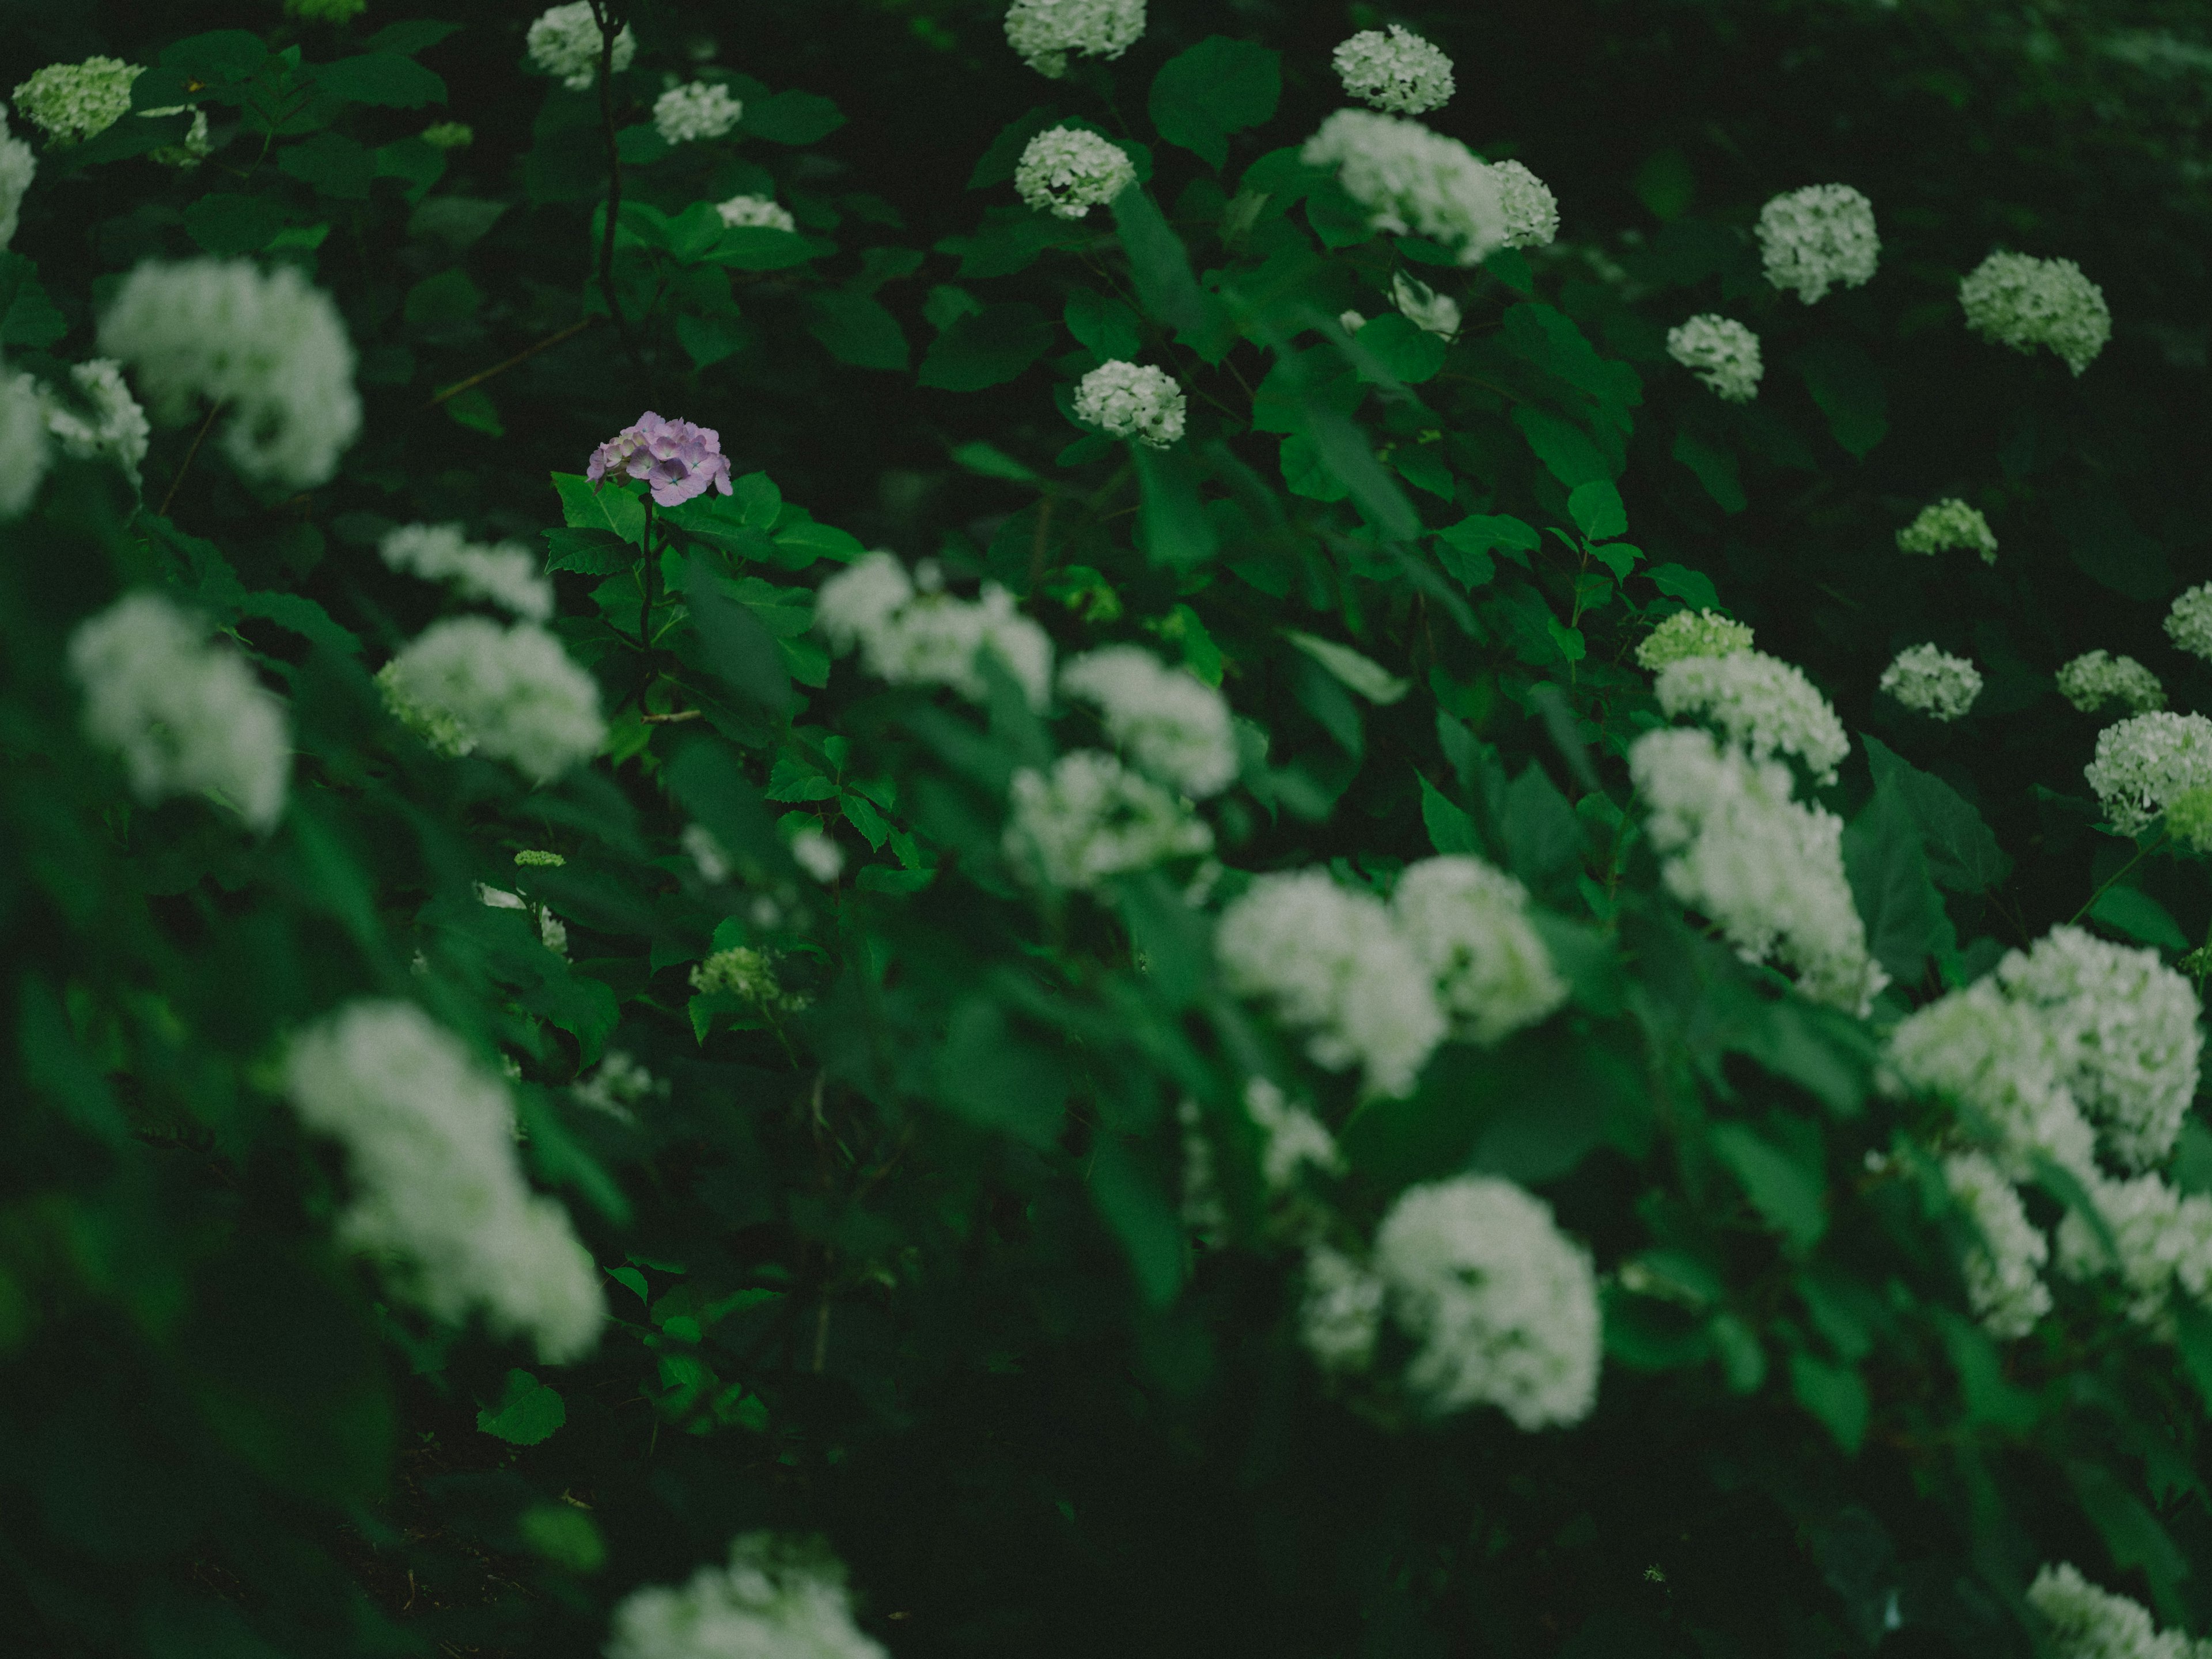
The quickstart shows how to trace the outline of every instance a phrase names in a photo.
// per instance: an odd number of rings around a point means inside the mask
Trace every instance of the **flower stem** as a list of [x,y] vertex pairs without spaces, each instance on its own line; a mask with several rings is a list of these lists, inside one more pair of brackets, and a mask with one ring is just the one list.
[[224,400],[218,400],[212,406],[195,435],[184,459],[162,499],[157,515],[166,518],[176,494],[190,469],[210,429],[226,405]]

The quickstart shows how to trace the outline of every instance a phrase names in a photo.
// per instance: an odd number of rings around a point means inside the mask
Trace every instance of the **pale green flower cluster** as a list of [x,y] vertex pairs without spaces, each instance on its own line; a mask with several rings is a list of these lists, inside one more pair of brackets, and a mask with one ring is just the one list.
[[1565,1002],[1569,993],[1528,917],[1528,892],[1516,879],[1472,856],[1451,855],[1422,860],[1407,867],[1392,895],[1391,908],[1401,932],[1437,982],[1439,1000],[1456,1033],[1486,1047],[1547,1018]]
[[2027,1601],[2051,1626],[2056,1659],[2203,1659],[2212,1644],[2194,1641],[2179,1631],[2159,1632],[2148,1609],[2129,1598],[2108,1593],[2088,1583],[2071,1564],[2043,1566],[2026,1594]]
[[2191,790],[2212,786],[2212,721],[2199,715],[2154,711],[2118,722],[2099,733],[2094,758],[2083,773],[2114,829],[2132,836],[2148,827],[2176,798]]
[[1751,651],[1753,647],[1753,629],[1710,609],[1697,611],[1685,609],[1663,618],[1637,647],[1636,659],[1640,667],[1655,674],[1674,662],[1695,657],[1722,658]]
[[382,560],[392,569],[447,585],[464,598],[493,603],[530,622],[543,623],[551,618],[555,605],[552,584],[540,571],[541,560],[519,544],[503,543],[493,547],[471,544],[458,525],[433,526],[418,524],[397,527],[386,534],[379,546]]
[[21,204],[36,174],[36,158],[29,144],[9,134],[3,115],[0,116],[0,248],[7,248],[19,227]]
[[380,1261],[393,1290],[445,1322],[459,1322],[480,1308],[497,1334],[530,1335],[545,1362],[567,1363],[593,1347],[606,1313],[595,1267],[559,1202],[531,1191],[514,1154],[514,1108],[503,1083],[478,1066],[463,1043],[410,1003],[393,1000],[355,1001],[294,1039],[285,1062],[286,1089],[304,1125],[344,1145],[354,1195],[337,1227],[343,1242]]
[[2053,929],[2027,954],[2012,951],[2001,961],[1995,977],[2009,1000],[2033,1011],[2058,1046],[2060,1076],[2081,1108],[2097,1126],[2100,1149],[2120,1167],[2140,1170],[2162,1163],[2172,1150],[2197,1087],[2203,1040],[2197,994],[2187,978],[2164,964],[2157,951],[2114,945],[2069,925]]
[[1042,710],[1048,702],[1053,651],[1049,637],[1035,623],[1016,612],[1011,596],[995,584],[985,583],[976,602],[964,602],[934,590],[934,568],[925,565],[923,574],[931,591],[920,591],[896,556],[878,551],[825,581],[817,596],[816,624],[838,653],[859,647],[864,670],[892,684],[945,684],[974,702],[982,701],[988,688],[976,666],[977,653],[988,647],[1024,690],[1031,707]]
[[2187,790],[2169,802],[2166,811],[2166,827],[2176,840],[2197,853],[2212,852],[2212,785]]
[[715,211],[724,225],[732,228],[762,228],[795,233],[799,228],[793,215],[771,198],[755,194],[735,196],[718,204]]
[[1808,306],[1822,299],[1832,286],[1856,288],[1869,281],[1875,272],[1881,245],[1870,201],[1856,189],[1841,184],[1808,186],[1771,198],[1763,207],[1755,229],[1767,278],[1778,289],[1795,293]]
[[1877,688],[1907,708],[1947,723],[1966,715],[1983,689],[1983,678],[1970,660],[1944,653],[1930,642],[1901,650],[1881,675]]
[[1203,799],[1230,786],[1238,774],[1238,760],[1229,706],[1221,694],[1184,670],[1169,668],[1151,653],[1134,646],[1109,646],[1070,660],[1059,677],[1061,692],[1098,706],[1107,732],[1139,768],[1194,799]]
[[597,752],[605,736],[596,681],[569,659],[557,637],[534,623],[522,621],[507,628],[486,617],[465,617],[437,621],[401,651],[377,677],[395,715],[422,731],[435,749],[449,753],[477,751],[512,763],[537,782],[548,782]]
[[2050,1255],[2049,1240],[2030,1222],[2016,1189],[1986,1155],[1965,1151],[1946,1156],[1942,1165],[1948,1189],[1972,1221],[1981,1240],[1968,1254],[1963,1264],[1970,1307],[1988,1331],[2002,1340],[2024,1336],[2052,1306],[2052,1297],[2040,1273]]
[[1449,341],[1456,337],[1463,317],[1458,302],[1449,295],[1442,295],[1403,270],[1394,273],[1392,286],[1393,303],[1401,314],[1425,331]]
[[2100,288],[2088,279],[2074,262],[2000,252],[1992,254],[1961,283],[1960,298],[1970,329],[1979,336],[2025,354],[2039,346],[2049,347],[2077,377],[2100,352],[2112,334],[2110,313]]
[[1335,168],[1345,192],[1368,211],[1373,228],[1394,234],[1416,234],[1451,250],[1462,266],[1472,266],[1506,243],[1508,224],[1498,174],[1458,141],[1437,133],[1417,122],[1361,110],[1344,109],[1331,114],[1300,152],[1309,166]]
[[889,1659],[885,1650],[855,1626],[844,1567],[823,1547],[758,1531],[734,1540],[727,1567],[705,1566],[681,1588],[651,1586],[635,1591],[615,1609],[605,1652],[608,1659]]
[[1674,728],[1646,732],[1629,750],[1630,774],[1648,809],[1647,824],[1668,891],[1719,925],[1730,944],[1748,961],[1778,960],[1797,971],[1801,990],[1812,1000],[1864,1014],[1888,977],[1868,952],[1865,933],[1841,863],[1842,821],[1826,811],[1796,802],[1789,769],[1778,763],[1756,761],[1698,729]]
[[1517,248],[1548,246],[1555,240],[1560,224],[1557,199],[1548,186],[1522,163],[1510,160],[1492,164],[1492,171],[1499,191],[1504,219],[1504,245]]
[[264,272],[249,261],[198,259],[180,263],[144,262],[133,270],[101,316],[98,337],[101,353],[135,368],[155,420],[168,425],[183,421],[195,396],[227,406],[221,447],[246,477],[306,489],[327,482],[361,427],[361,406],[352,382],[356,356],[336,306],[289,264]]
[[1010,46],[1034,70],[1050,79],[1064,76],[1071,52],[1111,60],[1119,58],[1145,33],[1146,0],[1014,0],[1005,15],[1004,30]]
[[209,644],[205,627],[159,593],[134,592],[79,625],[68,645],[69,666],[84,696],[83,729],[94,742],[120,755],[135,794],[148,803],[196,793],[222,801],[254,830],[273,830],[283,812],[291,763],[290,737],[284,704],[262,687],[248,665],[236,653]]
[[1025,146],[1013,179],[1019,198],[1031,208],[1069,221],[1085,217],[1093,207],[1108,204],[1138,179],[1134,165],[1121,148],[1097,133],[1081,128],[1057,127],[1038,134]]
[[751,947],[733,946],[715,951],[690,970],[689,981],[694,990],[702,994],[726,994],[765,1011],[775,1011],[803,1006],[803,1000],[787,994],[780,983],[772,954]]
[[131,88],[143,68],[116,58],[95,56],[76,64],[54,64],[42,68],[15,88],[12,99],[19,112],[60,144],[81,143],[106,130],[130,112]]
[[1182,858],[1204,856],[1213,849],[1212,832],[1179,799],[1103,751],[1079,749],[1060,757],[1048,774],[1024,768],[1012,778],[1004,845],[1009,864],[1032,883],[1067,890],[1089,890],[1111,876]]
[[36,380],[27,374],[15,374],[0,366],[0,522],[20,517],[34,501],[51,461],[51,445],[46,420],[47,398]]
[[1923,508],[1911,524],[1897,532],[1897,546],[1908,554],[1931,555],[1951,549],[1978,551],[1985,564],[1995,564],[1999,544],[1983,513],[1959,498],[1944,498]]
[[[573,0],[550,8],[531,24],[525,40],[528,61],[535,69],[560,81],[570,91],[589,90],[598,77],[603,47],[602,35],[587,0]],[[636,43],[630,28],[625,24],[616,36],[611,47],[611,70],[617,75],[629,68],[635,57]]]
[[1417,115],[1444,106],[1455,91],[1452,60],[1438,47],[1401,25],[1392,24],[1385,30],[1370,30],[1355,34],[1339,44],[1333,53],[1333,62],[1347,94],[1373,107],[1404,115]]
[[2186,591],[2175,599],[2164,623],[2166,632],[2179,647],[2201,658],[2212,660],[2212,583],[2206,583]]
[[1361,1066],[1367,1088],[1382,1095],[1406,1096],[1447,1028],[1427,967],[1380,899],[1341,887],[1323,870],[1263,876],[1223,912],[1215,937],[1216,951],[1229,988],[1237,994],[1267,1000],[1284,1024],[1308,1032],[1307,1051],[1315,1062],[1332,1071]]
[[1798,668],[1747,647],[1720,656],[1682,656],[1659,669],[1654,690],[1663,711],[1671,718],[1695,718],[1718,727],[1753,761],[1763,763],[1778,754],[1796,756],[1821,784],[1833,782],[1837,768],[1849,753],[1849,738],[1830,703]]
[[1173,378],[1157,367],[1114,360],[1088,372],[1079,383],[1073,400],[1075,419],[1115,437],[1138,441],[1151,448],[1168,448],[1184,434],[1188,400]]
[[1585,1248],[1559,1231],[1548,1205],[1506,1180],[1470,1176],[1408,1188],[1385,1218],[1375,1237],[1373,1263],[1392,1316],[1418,1346],[1405,1376],[1408,1389],[1431,1411],[1441,1415],[1482,1404],[1495,1405],[1524,1431],[1571,1424],[1587,1416],[1595,1405],[1601,1356],[1601,1322],[1591,1260]]
[[1671,329],[1667,337],[1667,349],[1674,361],[1694,372],[1706,386],[1724,401],[1740,403],[1753,399],[1764,372],[1759,337],[1740,322],[1715,313],[1701,313]]
[[656,131],[665,143],[674,145],[721,137],[734,129],[742,118],[744,106],[720,82],[696,82],[676,87],[661,94],[653,104],[652,118]]
[[2133,659],[2125,655],[2115,657],[2099,648],[2072,659],[2057,672],[2057,688],[2068,702],[2079,711],[2091,714],[2116,702],[2135,714],[2162,709],[2166,697],[2156,675]]

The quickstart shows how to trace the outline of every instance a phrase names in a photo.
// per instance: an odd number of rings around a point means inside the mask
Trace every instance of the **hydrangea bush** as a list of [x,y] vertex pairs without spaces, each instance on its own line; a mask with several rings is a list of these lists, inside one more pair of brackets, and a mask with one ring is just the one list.
[[0,1183],[0,1577],[15,1649],[64,1656],[1289,1654],[2188,1656],[2212,1629],[2212,1546],[2197,1440],[2212,1406],[2212,1131],[2196,1111],[2212,947],[2212,507],[2203,360],[2201,21],[2174,9],[1691,5],[1547,15],[1077,0],[836,0],[719,11],[584,0],[549,9],[213,3],[13,16],[0,27],[0,786],[8,1174]]

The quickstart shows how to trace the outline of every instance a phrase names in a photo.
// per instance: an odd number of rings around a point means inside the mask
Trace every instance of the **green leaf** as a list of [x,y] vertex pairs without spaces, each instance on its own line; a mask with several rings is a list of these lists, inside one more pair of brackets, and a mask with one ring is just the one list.
[[1938,885],[1961,893],[1980,892],[2003,880],[2012,865],[1978,811],[1948,783],[1909,764],[1875,738],[1862,734],[1877,788],[1893,783],[1921,834],[1930,874]]
[[768,270],[790,269],[813,260],[829,246],[789,231],[767,227],[726,227],[713,247],[702,257],[710,262],[736,270]]
[[1512,420],[1534,453],[1559,482],[1570,489],[1594,481],[1609,481],[1617,471],[1583,428],[1547,411],[1523,403],[1514,407]]
[[159,59],[161,68],[173,70],[220,90],[246,81],[258,71],[270,54],[259,36],[245,30],[230,29],[203,33],[175,41],[162,50]]
[[1342,484],[1364,518],[1377,532],[1395,540],[1410,541],[1422,534],[1423,526],[1417,512],[1376,456],[1364,431],[1352,420],[1314,401],[1304,409],[1306,433],[1322,466]]
[[1147,314],[1174,329],[1179,338],[1193,345],[1207,362],[1218,362],[1235,337],[1225,322],[1218,301],[1199,287],[1185,247],[1147,191],[1133,186],[1122,191],[1111,206],[1140,300]]
[[695,551],[684,565],[683,585],[696,637],[696,662],[736,696],[775,714],[786,709],[791,700],[790,682],[774,635],[745,598],[750,585],[736,582],[720,574],[708,557]]
[[326,130],[277,153],[279,170],[313,186],[319,193],[342,199],[366,200],[376,170],[370,151],[354,141]]
[[2163,947],[2180,953],[2191,949],[2190,941],[2170,914],[2154,900],[2137,889],[2114,884],[2105,889],[2089,907],[2087,915],[2142,944]]
[[1182,1287],[1185,1245],[1180,1218],[1158,1180],[1140,1164],[1118,1136],[1102,1133],[1094,1143],[1088,1179],[1095,1201],[1128,1255],[1144,1301],[1152,1307],[1164,1307],[1173,1302]]
[[1627,364],[1602,357],[1570,317],[1549,306],[1526,301],[1510,307],[1503,320],[1504,343],[1514,353],[1594,398],[1612,424],[1625,431],[1630,424],[1629,408],[1641,402],[1641,380]]
[[365,44],[371,53],[397,53],[410,57],[460,31],[461,24],[430,20],[412,20],[393,23],[380,30]]
[[1468,586],[1480,586],[1494,575],[1495,568],[1489,556],[1492,550],[1503,550],[1524,569],[1528,566],[1527,555],[1542,545],[1539,532],[1516,517],[1475,515],[1435,532],[1447,570]]
[[1638,168],[1631,182],[1637,197],[1654,216],[1663,222],[1679,219],[1689,208],[1696,194],[1696,177],[1689,161],[1680,150],[1670,147],[1652,154]]
[[1445,341],[1393,311],[1371,319],[1349,340],[1347,353],[1364,379],[1372,381],[1385,378],[1410,385],[1431,380],[1442,368],[1449,349]]
[[1802,1351],[1791,1354],[1790,1367],[1793,1393],[1802,1407],[1825,1427],[1846,1455],[1855,1455],[1863,1442],[1870,1415],[1870,1399],[1864,1382],[1855,1369],[1829,1364]]
[[398,52],[376,51],[314,68],[309,73],[321,90],[349,101],[386,107],[410,109],[447,101],[446,85],[438,76]]
[[1182,52],[1163,66],[1153,81],[1147,107],[1155,126],[1164,138],[1194,152],[1217,170],[1226,163],[1228,134],[1261,125],[1273,116],[1282,90],[1279,57],[1274,51],[1245,41],[1214,35]]
[[641,547],[645,518],[642,503],[619,484],[610,481],[597,488],[583,476],[555,473],[550,476],[562,503],[565,524],[573,528],[605,531],[634,545]]
[[1440,854],[1483,854],[1485,851],[1470,816],[1431,784],[1424,775],[1418,774],[1421,793],[1423,823],[1435,851]]
[[2138,526],[2124,503],[2107,493],[2059,502],[2051,518],[2066,541],[2074,564],[2099,584],[2139,603],[2163,603],[2173,583],[2164,547]]
[[1927,956],[1948,926],[1942,899],[1929,878],[1917,826],[1899,791],[1893,785],[1881,788],[1843,834],[1844,866],[1865,927],[1869,952],[1896,981],[1908,988],[1919,982]]
[[752,339],[752,329],[741,317],[684,312],[676,316],[674,325],[678,338],[696,368],[703,369],[727,359],[743,349]]
[[1863,458],[1887,434],[1887,397],[1880,374],[1869,356],[1855,343],[1831,337],[1816,340],[1805,352],[1799,365],[1809,393],[1826,416],[1835,440],[1855,457]]
[[2066,1463],[2066,1473],[2083,1511],[2094,1524],[2116,1565],[2124,1570],[2140,1568],[2147,1574],[2160,1609],[2170,1621],[2177,1615],[2179,1581],[2189,1573],[2189,1563],[2160,1523],[2120,1479],[2101,1465],[2075,1459]]
[[1719,596],[1710,578],[1701,572],[1678,564],[1666,563],[1653,566],[1647,573],[1661,593],[1696,609],[1720,609]]
[[27,257],[12,252],[0,251],[0,344],[43,349],[62,338],[68,331],[67,318],[51,302],[36,275],[36,266]]
[[1002,1131],[1039,1148],[1051,1146],[1060,1133],[1067,1088],[1064,1066],[1057,1053],[1016,1034],[996,1001],[976,994],[964,1000],[955,1010],[935,1063],[936,1097],[948,1110],[981,1127]]
[[1594,542],[1608,540],[1626,534],[1628,526],[1625,507],[1617,489],[1610,482],[1601,480],[1581,484],[1571,491],[1569,500],[1569,513],[1585,537]]
[[[1805,1146],[1787,1149],[1748,1126],[1728,1122],[1714,1128],[1711,1138],[1715,1152],[1735,1176],[1759,1213],[1799,1253],[1808,1249],[1826,1232],[1827,1223],[1824,1174],[1816,1158],[1807,1160]],[[1778,1114],[1769,1122],[1779,1128],[1793,1121]],[[1808,1149],[1817,1154],[1817,1138]]]
[[514,1445],[536,1445],[548,1439],[566,1423],[565,1404],[559,1394],[526,1370],[514,1368],[507,1372],[500,1398],[495,1405],[480,1410],[476,1419],[479,1430]]
[[1022,155],[1031,139],[1058,123],[1059,118],[1053,109],[1039,106],[1007,125],[986,149],[970,173],[966,188],[973,191],[1012,181]]
[[1139,444],[1130,447],[1142,494],[1139,530],[1150,562],[1182,570],[1194,569],[1212,558],[1217,550],[1217,535],[1200,499],[1196,466],[1186,445],[1160,452]]
[[1038,483],[1040,476],[1032,469],[991,443],[980,440],[956,447],[951,453],[951,459],[967,471],[982,476],[1024,484]]
[[442,406],[448,418],[465,428],[495,438],[504,436],[505,429],[493,399],[482,387],[472,387],[461,392],[447,399]]
[[235,255],[260,251],[283,228],[286,216],[283,209],[268,197],[235,192],[206,194],[183,209],[182,218],[185,231],[200,247],[215,255]]
[[1392,676],[1378,664],[1358,652],[1340,643],[1295,630],[1285,629],[1283,637],[1323,667],[1340,682],[1370,702],[1382,707],[1394,704],[1405,696],[1412,682]]
[[960,317],[930,345],[918,375],[921,386],[951,391],[975,391],[1010,382],[1028,369],[1054,343],[1054,326],[1036,307],[1019,301],[988,306],[977,313]]
[[888,370],[905,370],[909,365],[908,344],[894,315],[872,296],[847,289],[817,293],[809,297],[809,331],[836,360],[856,367]]
[[849,532],[826,524],[809,520],[793,524],[777,532],[774,538],[775,549],[790,556],[781,562],[801,569],[816,560],[824,558],[848,563],[859,559],[866,550],[865,544]]
[[1686,428],[1678,431],[1671,458],[1689,468],[1717,504],[1726,513],[1732,514],[1745,511],[1748,501],[1741,482],[1735,454]]
[[588,1576],[605,1563],[606,1546],[590,1516],[568,1502],[536,1504],[519,1516],[516,1527],[524,1544],[536,1555],[568,1571]]
[[441,328],[473,322],[483,307],[485,295],[465,270],[457,266],[422,280],[409,290],[402,312],[405,321],[416,327]]
[[[181,143],[190,129],[191,116],[182,113],[154,117],[134,115],[125,117],[85,143],[56,151],[56,159],[70,167],[88,167],[140,155],[164,147]],[[152,74],[167,74],[163,71],[149,71]]]
[[1523,880],[1535,884],[1571,867],[1580,859],[1582,831],[1571,805],[1540,766],[1532,761],[1503,793],[1501,832],[1511,871]]
[[549,548],[547,574],[564,571],[603,577],[631,568],[638,558],[629,544],[609,529],[568,528],[544,532]]
[[1211,923],[1157,872],[1146,872],[1115,882],[1115,894],[1133,945],[1145,957],[1146,982],[1170,1007],[1185,1008],[1195,1000],[1212,975]]
[[738,129],[747,134],[785,145],[800,146],[814,144],[847,124],[835,100],[819,94],[788,89],[765,98],[745,100]]
[[1134,360],[1142,347],[1137,316],[1125,305],[1086,288],[1079,287],[1071,289],[1063,313],[1067,330],[1101,362]]

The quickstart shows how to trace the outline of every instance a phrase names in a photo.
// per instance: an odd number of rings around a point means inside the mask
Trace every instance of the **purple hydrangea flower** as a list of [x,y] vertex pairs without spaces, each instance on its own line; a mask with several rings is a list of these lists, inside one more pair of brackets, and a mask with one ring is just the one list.
[[648,410],[636,422],[594,450],[586,475],[595,485],[609,477],[627,477],[647,481],[656,504],[671,507],[704,493],[711,483],[725,496],[732,494],[729,461],[720,451],[718,433],[688,421],[667,420]]

